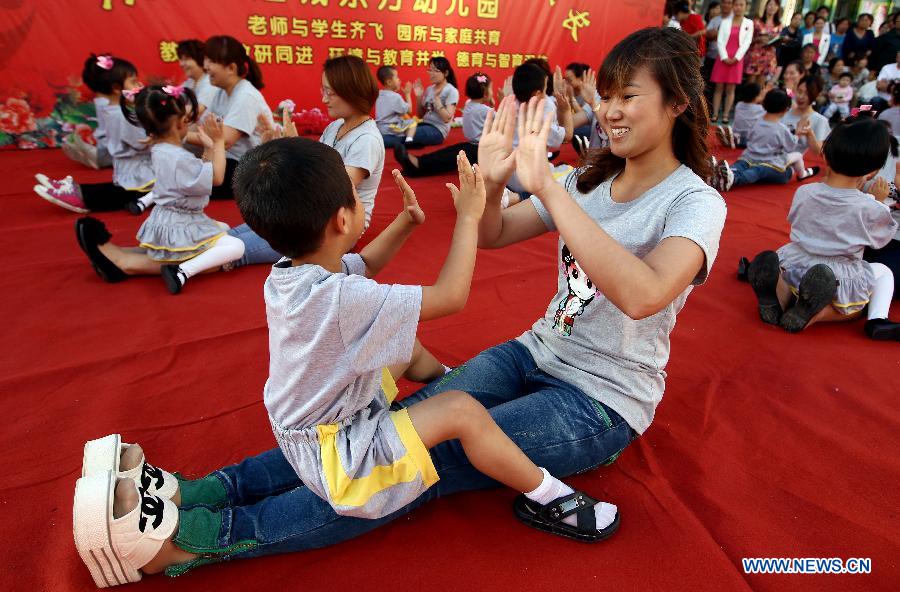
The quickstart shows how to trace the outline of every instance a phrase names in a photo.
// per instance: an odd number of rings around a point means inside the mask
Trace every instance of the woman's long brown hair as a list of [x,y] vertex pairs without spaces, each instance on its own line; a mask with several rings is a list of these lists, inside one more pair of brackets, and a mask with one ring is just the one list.
[[[620,94],[639,68],[645,67],[662,89],[664,104],[686,105],[685,111],[676,118],[672,134],[673,151],[677,159],[702,178],[707,178],[711,171],[708,141],[709,115],[703,91],[704,87],[696,41],[683,32],[673,28],[647,28],[633,33],[617,44],[605,58],[598,73],[598,90],[601,95]],[[583,193],[591,191],[604,181],[624,169],[625,159],[614,155],[608,147],[589,152],[577,182],[577,189]]]

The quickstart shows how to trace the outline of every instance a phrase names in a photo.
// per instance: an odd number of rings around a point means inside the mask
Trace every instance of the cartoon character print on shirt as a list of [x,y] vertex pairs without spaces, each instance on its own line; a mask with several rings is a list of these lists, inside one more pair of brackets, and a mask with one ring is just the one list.
[[568,288],[568,293],[560,302],[554,317],[554,327],[561,335],[570,336],[577,316],[582,314],[586,306],[590,304],[598,293],[593,283],[564,244],[561,251],[561,270],[566,276]]

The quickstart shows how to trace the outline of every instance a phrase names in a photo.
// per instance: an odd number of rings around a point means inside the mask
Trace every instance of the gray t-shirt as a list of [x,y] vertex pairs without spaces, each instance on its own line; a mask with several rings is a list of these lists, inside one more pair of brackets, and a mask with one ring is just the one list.
[[421,286],[383,285],[364,277],[365,263],[357,253],[342,257],[343,273],[332,273],[317,265],[310,264],[294,267],[284,258],[273,267],[264,285],[264,293],[269,331],[270,374],[264,389],[264,401],[270,416],[280,427],[297,429],[314,425],[340,422],[367,406],[379,392],[383,367],[408,362],[411,356],[419,319],[422,297]]
[[475,144],[479,142],[488,113],[493,111],[491,107],[485,104],[472,101],[468,101],[463,110],[463,123],[462,127],[464,135],[469,142]]
[[811,183],[797,188],[787,217],[791,225],[790,240],[809,253],[826,257],[845,256],[861,260],[865,247],[881,248],[893,239],[898,228],[888,207],[871,196],[856,189],[843,189],[831,187],[825,183]]
[[[422,104],[425,111],[423,118],[423,123],[427,123],[437,128],[442,134],[445,139],[450,132],[450,123],[443,120],[436,112],[434,107],[435,89],[434,85],[431,85],[426,88],[424,95]],[[441,102],[451,111],[455,111],[455,106],[458,102],[459,98],[458,90],[450,84],[446,83],[440,93]]]
[[787,166],[786,159],[788,153],[800,151],[800,142],[788,128],[781,122],[774,122],[760,119],[751,129],[747,137],[747,147],[740,157],[740,159],[752,164],[765,163],[783,169]]
[[878,115],[878,119],[887,121],[891,126],[891,130],[894,135],[900,135],[900,107],[895,106],[887,109]]
[[105,142],[107,137],[104,113],[105,109],[111,102],[105,97],[94,97],[93,102],[95,107],[97,126],[93,132],[93,136],[97,142],[98,147],[102,145],[105,150],[106,148]]
[[409,112],[409,105],[399,93],[385,89],[381,89],[375,104],[376,122],[380,133],[387,135],[403,135],[403,133],[390,129],[390,125],[399,125],[403,120],[402,116]]
[[259,113],[265,114],[271,119],[271,112],[262,95],[248,80],[242,79],[233,88],[230,96],[221,88],[217,89],[208,107],[210,111],[220,116],[223,120],[223,124],[242,132],[241,137],[225,152],[228,159],[239,160],[247,151],[261,144],[261,138],[256,131]]
[[147,136],[143,128],[131,124],[123,115],[120,105],[116,103],[109,103],[103,109],[103,118],[107,136],[106,145],[113,162],[113,183],[125,189],[149,191],[155,177],[151,163],[150,146],[146,141]]
[[[718,51],[718,46],[715,38],[711,39],[707,39],[707,50],[706,57],[712,59],[717,59],[719,54]],[[722,16],[718,16],[711,19],[707,25],[706,31],[718,31],[722,21]]]
[[169,205],[194,211],[203,210],[208,203],[213,184],[213,166],[211,162],[201,160],[184,148],[167,143],[157,143],[151,147],[151,159],[156,178],[153,190],[156,205]]
[[204,74],[199,80],[195,81],[189,78],[183,84],[186,88],[190,88],[195,94],[200,105],[209,106],[219,89],[211,84],[208,75]]
[[738,102],[735,106],[735,112],[733,124],[733,131],[740,136],[743,141],[746,141],[747,135],[755,123],[761,119],[765,114],[765,110],[760,104],[745,102]]
[[369,119],[344,135],[340,140],[336,140],[337,134],[344,120],[339,118],[327,126],[319,140],[324,143],[336,149],[341,156],[345,165],[359,168],[368,171],[369,175],[356,187],[365,209],[365,226],[369,226],[375,203],[375,198],[384,167],[385,149],[383,140],[375,122]]
[[[810,126],[819,142],[823,142],[830,134],[831,128],[827,118],[816,112],[814,112],[809,115]],[[793,110],[789,110],[783,117],[781,121],[792,133],[796,133],[796,129],[801,116],[793,114]],[[809,147],[807,137],[799,138],[798,151],[805,153]]]
[[[526,346],[542,370],[580,389],[589,396],[609,406],[622,416],[635,431],[642,433],[649,427],[665,387],[665,366],[669,357],[669,337],[676,319],[693,287],[705,281],[715,259],[726,214],[725,201],[686,166],[681,166],[664,180],[638,198],[626,203],[613,202],[610,192],[611,178],[587,194],[581,194],[575,187],[578,170],[571,173],[564,183],[569,193],[582,209],[616,241],[637,257],[643,258],[667,237],[684,237],[696,243],[705,253],[705,263],[690,286],[658,313],[641,320],[631,319],[600,293],[569,251],[561,237],[558,244],[558,290],[542,319],[517,339]],[[544,205],[534,196],[531,201],[549,231],[557,228]]]

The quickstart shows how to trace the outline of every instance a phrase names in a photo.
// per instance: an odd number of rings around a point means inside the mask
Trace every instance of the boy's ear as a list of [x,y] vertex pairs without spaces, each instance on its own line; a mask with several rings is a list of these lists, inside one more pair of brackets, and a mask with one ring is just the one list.
[[334,228],[339,234],[344,235],[349,234],[351,231],[353,216],[353,211],[346,207],[341,207],[334,215],[332,219],[332,224]]

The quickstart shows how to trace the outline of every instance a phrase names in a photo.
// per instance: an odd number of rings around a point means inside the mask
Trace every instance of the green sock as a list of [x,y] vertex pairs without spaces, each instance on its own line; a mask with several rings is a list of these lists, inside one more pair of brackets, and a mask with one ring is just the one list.
[[211,474],[200,479],[192,480],[183,479],[180,475],[175,475],[178,479],[181,492],[181,506],[186,507],[201,504],[219,508],[224,507],[229,505],[226,491],[220,480]]

